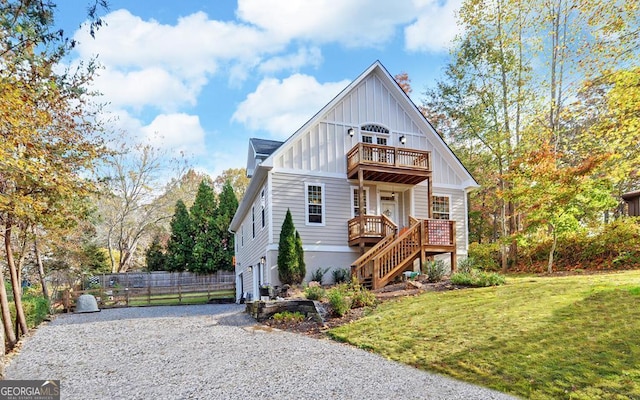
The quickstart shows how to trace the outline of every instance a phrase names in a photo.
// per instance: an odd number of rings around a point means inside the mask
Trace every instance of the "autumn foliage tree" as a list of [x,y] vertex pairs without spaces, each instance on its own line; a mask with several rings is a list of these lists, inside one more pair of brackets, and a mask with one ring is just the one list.
[[[524,2],[517,0],[464,0],[458,15],[458,23],[463,28],[451,51],[451,58],[437,87],[428,91],[422,109],[480,184],[482,188],[470,194],[470,237],[479,242],[494,242],[500,246],[502,268],[506,270],[519,262],[518,247],[538,222],[543,221],[549,235],[555,241],[563,225],[559,221],[575,215],[576,204],[605,213],[612,202],[603,202],[600,195],[608,190],[609,199],[618,195],[624,184],[632,185],[633,165],[636,158],[633,119],[624,110],[634,109],[632,72],[626,75],[623,67],[637,59],[640,46],[638,2],[611,2],[599,0],[557,0]],[[590,105],[576,102],[585,86],[591,87]],[[569,184],[550,194],[540,188],[555,190],[554,179]],[[524,177],[535,173],[541,174],[535,187]],[[617,88],[627,87],[622,98]],[[541,203],[551,202],[543,213]],[[617,179],[621,183],[614,188],[610,184]]]
[[[105,153],[99,134],[101,130],[96,121],[90,94],[85,89],[93,76],[94,66],[91,62],[79,69],[56,73],[54,67],[68,52],[72,44],[64,39],[62,32],[52,30],[54,4],[47,1],[1,1],[0,6],[0,129],[0,217],[6,262],[11,280],[19,335],[26,333],[28,329],[22,304],[19,275],[14,256],[14,241],[19,230],[28,230],[35,225],[45,229],[73,220],[65,215],[83,215],[87,212],[81,199],[92,193],[94,186],[86,177],[94,162]],[[0,279],[0,303],[7,342],[10,348],[16,342],[16,332],[13,331],[4,282]]]

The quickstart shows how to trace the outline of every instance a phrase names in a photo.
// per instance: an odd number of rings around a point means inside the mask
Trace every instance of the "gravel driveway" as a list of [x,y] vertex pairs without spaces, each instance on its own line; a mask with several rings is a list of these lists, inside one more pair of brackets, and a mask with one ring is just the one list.
[[88,314],[65,314],[42,326],[24,344],[22,350],[6,368],[6,379],[60,379],[62,399],[378,399],[509,399],[509,396],[437,375],[423,372],[346,345],[280,331],[272,331],[254,322],[244,311],[244,305],[213,305],[149,307],[114,309]]

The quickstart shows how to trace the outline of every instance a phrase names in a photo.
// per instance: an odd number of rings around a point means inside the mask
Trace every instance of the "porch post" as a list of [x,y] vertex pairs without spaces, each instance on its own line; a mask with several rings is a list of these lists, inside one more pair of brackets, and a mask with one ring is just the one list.
[[421,220],[419,223],[419,234],[420,256],[420,271],[422,274],[422,267],[423,265],[426,261],[426,256],[425,247],[428,243],[429,242],[425,242],[425,235],[424,233],[427,229],[425,225],[428,221]]
[[364,232],[365,223],[364,218],[364,193],[363,176],[363,172],[361,168],[358,172],[358,178],[359,182],[358,191],[359,218],[360,247],[360,252],[362,256],[365,253]]

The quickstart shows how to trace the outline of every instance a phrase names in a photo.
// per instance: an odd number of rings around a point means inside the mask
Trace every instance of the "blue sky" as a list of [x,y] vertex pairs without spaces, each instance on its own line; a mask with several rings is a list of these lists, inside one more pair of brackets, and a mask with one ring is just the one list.
[[130,141],[150,141],[170,154],[185,153],[193,167],[214,177],[227,168],[244,167],[249,137],[285,140],[350,82],[375,61],[379,59],[392,75],[408,72],[414,92],[411,97],[418,105],[426,88],[434,85],[447,61],[450,42],[458,32],[454,15],[460,5],[461,0],[238,0],[165,0],[143,1],[109,0],[110,8],[103,18],[106,23],[92,40],[86,27],[81,27],[89,0],[59,0],[56,23],[79,43],[71,55],[70,64],[96,57],[102,67],[94,83],[95,88],[102,93],[101,102],[106,103],[112,129],[125,131]]

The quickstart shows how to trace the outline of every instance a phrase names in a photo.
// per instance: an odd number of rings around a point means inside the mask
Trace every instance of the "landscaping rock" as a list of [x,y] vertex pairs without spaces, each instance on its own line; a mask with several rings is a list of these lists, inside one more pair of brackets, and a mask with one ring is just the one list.
[[421,282],[415,281],[407,281],[406,284],[406,288],[407,290],[416,289],[422,289],[423,285]]

